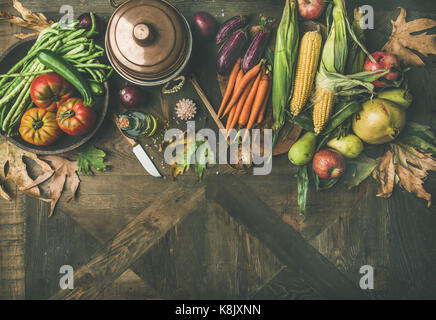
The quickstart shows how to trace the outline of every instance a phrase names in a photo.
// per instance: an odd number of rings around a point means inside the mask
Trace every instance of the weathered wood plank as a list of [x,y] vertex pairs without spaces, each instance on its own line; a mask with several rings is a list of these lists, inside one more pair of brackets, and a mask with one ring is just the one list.
[[25,225],[24,220],[26,196],[23,194],[16,195],[16,190],[12,193],[14,200],[9,202],[0,198],[0,299],[25,299],[25,252],[24,248],[25,240]]
[[95,297],[103,290],[110,285],[133,263],[141,256],[173,227],[195,208],[199,208],[204,200],[205,191],[203,187],[189,188],[186,186],[178,184],[173,186],[156,199],[155,203],[146,209],[139,215],[105,246],[103,250],[95,254],[91,260],[85,265],[75,272],[75,288],[69,292],[65,291],[61,291],[51,297],[51,299],[83,299]]
[[436,222],[436,210],[425,208],[425,203],[402,191],[396,190],[390,200],[374,198],[376,188],[372,186],[368,193],[353,207],[352,214],[342,216],[331,226],[310,242],[318,251],[326,257],[339,269],[344,272],[357,282],[362,275],[358,274],[361,266],[370,265],[375,268],[375,291],[371,292],[374,297],[392,299],[412,299],[416,298],[429,299],[435,299],[436,276],[436,268],[433,263],[436,258],[434,226]]
[[161,296],[152,288],[148,285],[131,270],[126,270],[112,285],[105,289],[103,291],[96,299],[109,300],[140,300],[149,299],[153,300],[157,299],[161,299]]
[[[207,196],[215,199],[226,211],[247,227],[250,232],[261,240],[263,244],[267,247],[285,264],[292,269],[321,296],[330,299],[364,299],[368,297],[350,281],[325,258],[306,242],[302,239],[301,235],[285,224],[262,200],[252,196],[251,188],[232,177],[226,177],[224,182],[222,177],[215,177],[213,183],[209,179]],[[226,187],[222,187],[225,183]]]
[[313,289],[301,280],[297,273],[290,269],[285,267],[278,272],[273,279],[263,286],[252,298],[262,300],[318,300],[323,299]]
[[144,255],[138,261],[132,268],[141,278],[145,279],[160,293],[165,297],[176,299],[248,299],[265,283],[271,279],[282,266],[275,256],[258,240],[250,235],[247,229],[236,221],[211,199],[207,199],[207,209],[199,211],[186,218],[172,230]]

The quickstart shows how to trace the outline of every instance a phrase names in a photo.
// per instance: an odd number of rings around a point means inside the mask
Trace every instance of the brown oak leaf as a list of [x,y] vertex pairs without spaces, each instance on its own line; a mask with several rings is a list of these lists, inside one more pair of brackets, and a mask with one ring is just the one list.
[[389,149],[383,157],[378,159],[379,163],[375,170],[374,169],[373,175],[374,179],[378,182],[378,191],[377,196],[380,197],[389,198],[392,194],[395,182],[395,168],[393,158],[393,152]]
[[56,156],[45,156],[40,158],[44,160],[49,161],[55,172],[51,181],[50,184],[49,190],[51,202],[51,209],[49,215],[51,217],[58,201],[61,196],[66,182],[70,189],[72,196],[70,200],[75,197],[80,181],[77,171],[78,169],[76,161],[70,161],[64,158]]
[[[11,179],[17,186],[19,190],[36,197],[41,198],[40,190],[39,190],[38,185],[50,178],[53,174],[52,168],[45,162],[41,160],[34,154],[23,150],[15,146],[8,142],[4,142],[0,147],[0,175],[4,180]],[[23,161],[24,156],[33,160],[41,167],[42,173],[34,180],[29,177],[26,165]],[[11,199],[4,190],[0,187],[0,195],[7,200],[11,200]],[[8,172],[5,172],[6,168]]]
[[430,29],[436,27],[436,21],[428,18],[417,19],[410,22],[406,22],[407,11],[401,7],[399,7],[401,11],[396,21],[392,21],[393,29],[390,39],[383,48],[383,50],[395,55],[406,65],[421,67],[426,65],[425,64],[422,59],[411,50],[415,50],[425,56],[431,54],[436,55],[436,35],[430,35],[425,31]]
[[392,143],[384,156],[378,159],[378,165],[372,174],[378,185],[378,192],[377,196],[386,198],[391,197],[395,183],[399,185],[409,192],[414,194],[418,197],[426,200],[429,207],[431,204],[431,194],[425,190],[423,184],[428,175],[428,171],[436,171],[436,159],[429,154],[421,152],[410,146],[402,144]]

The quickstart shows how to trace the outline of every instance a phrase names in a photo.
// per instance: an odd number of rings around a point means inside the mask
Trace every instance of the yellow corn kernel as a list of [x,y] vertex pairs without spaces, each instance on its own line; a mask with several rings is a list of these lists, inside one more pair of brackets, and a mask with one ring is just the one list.
[[314,130],[316,134],[319,134],[324,128],[328,121],[333,108],[334,102],[334,93],[323,88],[317,86],[316,90],[314,106],[313,111],[313,118]]
[[301,41],[299,55],[297,65],[296,74],[294,82],[294,90],[290,105],[291,114],[298,115],[306,104],[312,90],[321,53],[322,39],[322,35],[316,31],[315,31],[305,33]]

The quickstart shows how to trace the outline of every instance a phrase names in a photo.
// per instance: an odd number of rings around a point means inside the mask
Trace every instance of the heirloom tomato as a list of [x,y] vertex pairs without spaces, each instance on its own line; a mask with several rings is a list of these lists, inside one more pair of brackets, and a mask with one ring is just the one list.
[[56,112],[59,106],[60,105],[71,97],[72,97],[74,93],[74,89],[70,83],[58,74],[54,73],[46,73],[48,74],[43,74],[34,79],[31,85],[30,91],[32,99],[36,106],[46,109],[51,112]]
[[79,136],[87,133],[93,129],[96,119],[96,114],[93,109],[85,106],[82,98],[71,98],[58,107],[57,118],[58,124],[62,131],[70,135],[75,136]]
[[38,146],[44,146],[49,145],[53,143],[61,137],[62,133],[57,123],[56,118],[56,114],[48,111],[47,109],[37,108],[32,108],[25,112],[21,119],[21,123],[19,128],[19,132],[23,140],[31,144]]

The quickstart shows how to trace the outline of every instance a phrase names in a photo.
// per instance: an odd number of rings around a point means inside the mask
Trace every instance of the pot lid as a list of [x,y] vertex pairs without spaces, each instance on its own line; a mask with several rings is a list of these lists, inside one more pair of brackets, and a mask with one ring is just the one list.
[[131,76],[140,79],[153,81],[167,77],[177,71],[185,61],[189,52],[190,30],[185,18],[170,4],[161,0],[130,0],[119,7],[112,16],[108,25],[106,38],[109,54],[116,64]]

